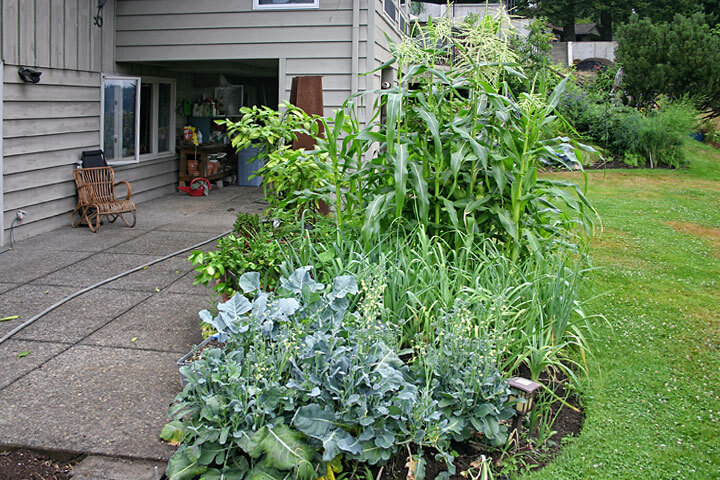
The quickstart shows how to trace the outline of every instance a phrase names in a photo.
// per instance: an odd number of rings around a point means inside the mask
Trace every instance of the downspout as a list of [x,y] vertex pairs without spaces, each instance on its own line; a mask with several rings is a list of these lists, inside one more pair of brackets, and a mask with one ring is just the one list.
[[358,91],[358,75],[359,53],[359,30],[360,8],[360,0],[353,0],[352,27],[352,31],[351,36],[352,40],[351,61],[351,93],[355,95]]
[[3,110],[4,97],[3,90],[3,84],[4,80],[3,78],[4,62],[0,58],[0,246],[4,244],[4,200],[3,173],[4,169],[3,162],[3,119],[4,115]]
[[[367,10],[366,39],[366,53],[365,72],[370,72],[376,68],[375,61],[375,19],[377,14],[376,9],[376,0],[366,0]],[[372,114],[372,109],[374,101],[374,95],[364,95],[363,101],[365,106],[363,124],[366,126]],[[379,88],[379,81],[377,87],[375,84],[375,78],[377,72],[365,76],[366,91]]]

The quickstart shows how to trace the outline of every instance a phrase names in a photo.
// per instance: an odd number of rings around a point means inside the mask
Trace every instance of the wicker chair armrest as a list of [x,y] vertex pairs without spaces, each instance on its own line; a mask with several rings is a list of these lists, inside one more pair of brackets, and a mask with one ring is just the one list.
[[131,185],[128,181],[127,181],[121,180],[123,181],[119,181],[114,184],[114,187],[116,187],[121,184],[125,184],[127,189],[127,193],[126,200],[129,200],[131,197],[132,192]]

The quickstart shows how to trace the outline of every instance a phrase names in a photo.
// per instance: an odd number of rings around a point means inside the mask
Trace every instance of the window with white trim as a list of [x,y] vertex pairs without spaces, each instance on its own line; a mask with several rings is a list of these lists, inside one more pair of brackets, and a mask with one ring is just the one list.
[[175,148],[175,81],[171,79],[103,76],[103,85],[101,142],[108,164],[116,164],[136,163],[143,160],[174,154]]
[[115,164],[139,162],[139,139],[138,132],[140,120],[138,113],[140,109],[140,97],[139,93],[140,79],[132,77],[119,77],[103,76],[103,82],[101,108],[101,143],[107,162]]
[[277,9],[304,9],[319,8],[319,0],[253,0],[253,9],[255,10],[270,9],[268,10]]

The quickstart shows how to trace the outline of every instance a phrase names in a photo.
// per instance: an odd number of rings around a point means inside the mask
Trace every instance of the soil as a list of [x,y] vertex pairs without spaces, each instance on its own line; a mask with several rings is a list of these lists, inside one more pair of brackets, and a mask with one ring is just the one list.
[[188,365],[201,358],[201,354],[206,350],[212,348],[223,348],[224,344],[217,341],[217,340],[213,339],[202,347],[197,349],[193,353],[188,359],[186,359],[183,365]]
[[5,480],[68,480],[71,478],[73,466],[76,462],[72,460],[66,461],[60,461],[54,460],[42,454],[24,449],[5,451],[0,452],[0,479]]
[[[552,428],[555,433],[541,450],[529,443],[525,437],[518,445],[508,453],[513,456],[522,455],[528,471],[541,468],[553,459],[558,453],[565,437],[578,435],[582,427],[584,418],[577,396],[566,391],[567,379],[561,374],[552,379],[545,377],[540,380],[546,385],[554,385],[553,389],[558,397],[565,399],[565,403],[575,408],[570,408],[557,401],[551,406],[550,418],[555,418]],[[504,458],[501,452],[491,450],[475,439],[467,443],[451,445],[457,454],[454,461],[457,473],[449,478],[453,480],[466,480],[478,475],[481,459],[484,455],[500,473],[496,478],[501,479],[507,478],[502,472]],[[414,480],[413,476],[408,476],[408,449],[400,452],[381,469],[375,469],[374,478],[381,480]],[[435,460],[432,451],[426,451],[424,456],[426,464],[425,471],[425,479],[435,479],[439,473],[448,470],[444,462]],[[410,450],[416,454],[417,448],[413,445]]]

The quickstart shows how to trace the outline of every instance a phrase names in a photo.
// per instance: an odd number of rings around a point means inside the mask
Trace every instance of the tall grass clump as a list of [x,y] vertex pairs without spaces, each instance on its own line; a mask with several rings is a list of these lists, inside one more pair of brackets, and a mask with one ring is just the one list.
[[400,348],[435,342],[434,334],[437,322],[448,317],[471,323],[473,337],[493,340],[499,366],[507,373],[517,372],[526,367],[535,381],[547,370],[559,370],[572,379],[585,366],[574,359],[584,357],[587,347],[588,323],[578,295],[578,286],[589,269],[583,260],[566,252],[515,260],[507,255],[490,239],[479,240],[465,236],[463,245],[453,246],[441,238],[428,235],[421,226],[410,232],[399,230],[379,236],[371,249],[367,250],[360,238],[339,237],[332,242],[314,242],[308,234],[293,252],[289,252],[284,265],[289,273],[298,265],[314,265],[319,281],[327,281],[339,275],[353,275],[369,291],[380,292],[377,300],[382,321],[400,327]]

